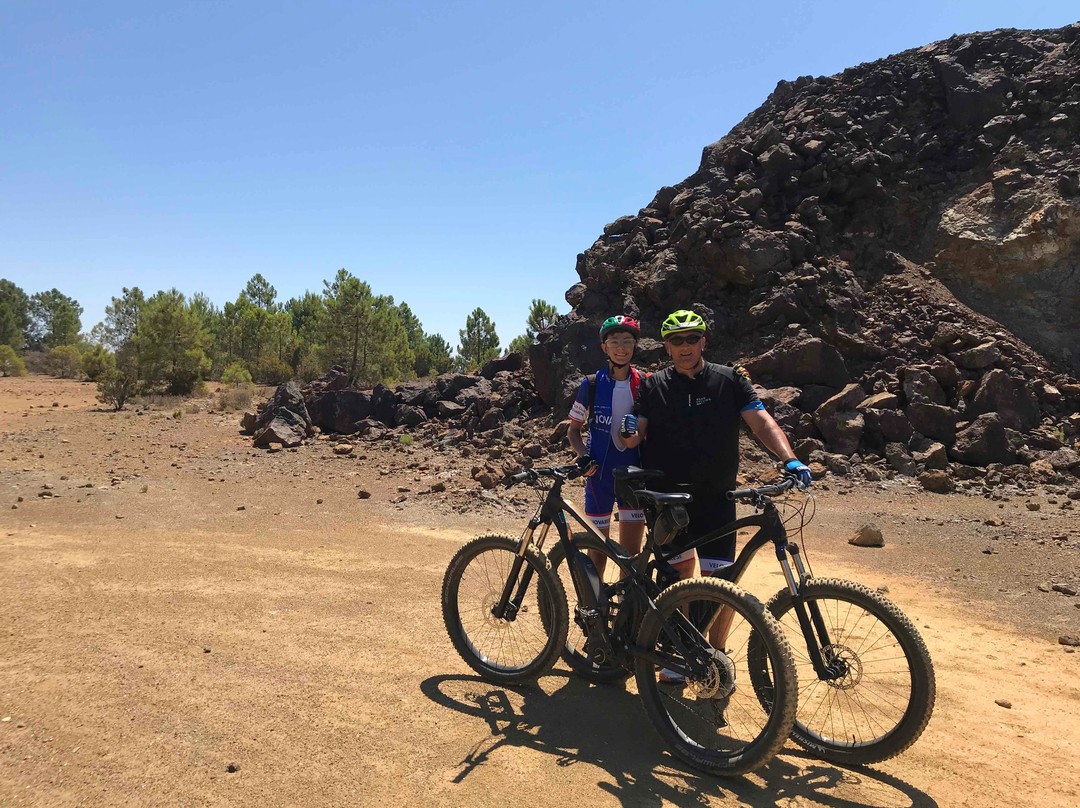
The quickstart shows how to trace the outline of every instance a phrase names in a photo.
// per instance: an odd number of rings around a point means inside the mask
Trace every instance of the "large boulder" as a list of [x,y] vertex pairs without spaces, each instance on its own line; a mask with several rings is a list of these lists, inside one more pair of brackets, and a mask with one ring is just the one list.
[[935,377],[926,366],[921,366],[903,368],[900,373],[903,391],[909,403],[918,401],[943,405],[947,403],[944,391]]
[[299,445],[304,439],[314,434],[314,428],[301,391],[296,382],[290,381],[278,386],[273,395],[263,406],[254,421],[245,417],[244,424],[254,435],[253,441],[256,446],[265,447],[275,443],[288,447]]
[[992,463],[1008,463],[1012,461],[1012,456],[1004,425],[998,413],[986,413],[977,418],[957,434],[955,441],[949,450],[950,455],[960,462],[970,466],[986,466]]
[[256,447],[267,447],[275,443],[287,447],[299,446],[309,434],[308,426],[300,416],[290,410],[281,407],[267,423],[256,431],[253,442]]
[[915,402],[908,405],[906,413],[912,427],[916,432],[939,441],[948,446],[954,442],[956,434],[956,412],[950,408],[942,405],[921,402]]
[[371,394],[372,414],[375,419],[388,426],[393,426],[395,422],[396,411],[398,404],[396,394],[381,383],[373,389]]
[[423,409],[414,405],[406,404],[398,406],[395,416],[395,424],[410,427],[414,427],[426,421],[427,417]]
[[455,398],[460,391],[477,384],[480,380],[480,376],[458,373],[447,373],[437,377],[435,381],[435,386],[441,399],[448,400]]
[[328,392],[316,397],[309,399],[309,411],[313,424],[325,432],[331,433],[350,434],[356,431],[356,423],[371,416],[373,410],[371,395],[361,391],[345,389]]
[[969,407],[970,414],[980,414],[990,412],[997,412],[1006,427],[1022,431],[1030,430],[1039,423],[1040,411],[1037,399],[1026,384],[1017,382],[1004,370],[996,369],[985,373]]
[[518,371],[522,369],[524,365],[524,358],[523,354],[515,352],[510,352],[503,356],[489,361],[482,366],[479,372],[481,377],[490,380],[494,378],[497,373],[504,371]]
[[833,452],[844,455],[849,455],[857,452],[864,428],[863,415],[855,410],[865,397],[865,393],[859,384],[849,384],[839,393],[821,405],[814,413],[814,420],[817,427],[826,440],[829,447]]
[[744,363],[751,375],[770,378],[781,383],[794,385],[819,384],[840,388],[847,383],[850,377],[844,360],[836,347],[818,338],[806,339],[786,339],[767,352]]

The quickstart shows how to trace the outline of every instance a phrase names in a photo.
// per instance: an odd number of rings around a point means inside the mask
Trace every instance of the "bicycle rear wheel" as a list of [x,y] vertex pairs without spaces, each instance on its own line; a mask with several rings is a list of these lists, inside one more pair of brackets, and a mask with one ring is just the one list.
[[518,593],[523,576],[532,573],[520,610],[505,618],[496,618],[491,611],[499,601],[519,550],[519,541],[504,536],[485,536],[473,540],[462,547],[451,561],[444,577],[442,592],[443,617],[447,632],[455,648],[467,664],[487,680],[502,684],[517,684],[533,680],[551,668],[566,641],[567,625],[567,604],[564,589],[543,554],[528,548],[511,597]]
[[936,693],[934,670],[926,645],[910,620],[888,599],[860,584],[837,579],[809,579],[802,589],[806,602],[818,605],[831,644],[821,650],[827,661],[837,661],[844,669],[844,675],[834,680],[821,680],[813,668],[789,590],[781,590],[767,604],[792,643],[801,688],[792,739],[823,760],[844,764],[877,763],[900,754],[919,738],[931,717]]
[[[639,657],[636,666],[637,686],[650,720],[676,755],[691,765],[714,775],[731,776],[743,774],[766,763],[785,744],[795,718],[797,685],[791,650],[780,628],[758,600],[735,585],[714,579],[689,579],[670,586],[656,601],[657,609],[672,625],[686,648],[703,648],[707,652],[706,675],[686,678],[684,685],[661,681],[662,674],[651,659]],[[638,646],[651,650],[670,664],[687,665],[674,642],[667,636],[657,615],[651,612],[645,615],[638,637]],[[760,700],[750,682],[761,674],[749,669],[754,659],[778,674],[770,678],[770,699]],[[749,653],[750,638],[758,638],[761,653],[753,656]]]

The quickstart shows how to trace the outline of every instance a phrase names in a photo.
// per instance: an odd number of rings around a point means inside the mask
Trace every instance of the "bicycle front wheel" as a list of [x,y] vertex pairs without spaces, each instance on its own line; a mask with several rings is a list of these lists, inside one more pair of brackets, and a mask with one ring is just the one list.
[[443,617],[447,632],[455,648],[467,664],[490,682],[512,685],[534,680],[552,667],[566,641],[568,618],[566,596],[560,581],[553,573],[545,556],[529,547],[510,595],[515,601],[527,576],[527,587],[518,609],[511,608],[503,618],[497,618],[493,613],[518,555],[520,541],[504,536],[485,536],[473,540],[462,547],[451,561],[444,577],[442,592]]
[[860,584],[838,579],[809,579],[801,590],[808,607],[815,603],[824,622],[830,644],[820,649],[827,664],[839,665],[843,674],[835,679],[820,679],[814,670],[788,589],[780,590],[766,606],[779,621],[793,647],[800,685],[797,716],[792,736],[797,743],[824,760],[842,764],[865,764],[883,761],[902,753],[921,735],[931,717],[936,693],[934,670],[926,645],[910,620],[888,599]]
[[[636,681],[649,719],[676,755],[691,765],[714,775],[737,776],[765,764],[782,747],[791,731],[796,709],[797,682],[791,650],[781,629],[756,598],[731,583],[714,579],[689,579],[670,586],[656,601],[657,609],[671,625],[685,648],[696,649],[707,658],[704,675],[686,676],[683,682],[645,657],[637,658]],[[652,651],[668,665],[687,666],[675,642],[667,635],[655,611],[645,615],[638,637],[638,646]],[[750,671],[751,664],[768,665],[772,673],[768,699],[759,699],[752,681],[760,678],[761,671]],[[751,641],[760,652],[750,654]]]

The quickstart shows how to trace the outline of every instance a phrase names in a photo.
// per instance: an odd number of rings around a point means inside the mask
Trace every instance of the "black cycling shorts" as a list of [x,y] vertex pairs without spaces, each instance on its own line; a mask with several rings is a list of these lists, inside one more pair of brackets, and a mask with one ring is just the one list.
[[[704,493],[691,490],[695,498],[687,507],[690,519],[688,527],[673,542],[672,549],[683,550],[697,538],[702,536],[734,521],[736,517],[736,503],[726,498],[723,491],[712,491]],[[736,533],[733,532],[696,548],[699,557],[735,561]]]

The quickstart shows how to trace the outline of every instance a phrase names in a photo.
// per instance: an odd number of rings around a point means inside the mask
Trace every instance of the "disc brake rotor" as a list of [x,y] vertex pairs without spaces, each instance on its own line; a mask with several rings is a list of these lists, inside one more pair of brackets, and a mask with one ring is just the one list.
[[824,658],[830,660],[830,665],[842,665],[844,669],[843,675],[837,678],[826,680],[826,684],[836,689],[845,690],[854,689],[861,681],[863,674],[863,666],[860,658],[850,647],[839,644],[832,644],[822,647],[822,654]]
[[700,678],[687,677],[686,682],[686,689],[689,694],[698,699],[720,699],[729,697],[735,690],[735,669],[734,665],[728,656],[718,649],[710,649],[708,653],[707,672],[705,676]]

